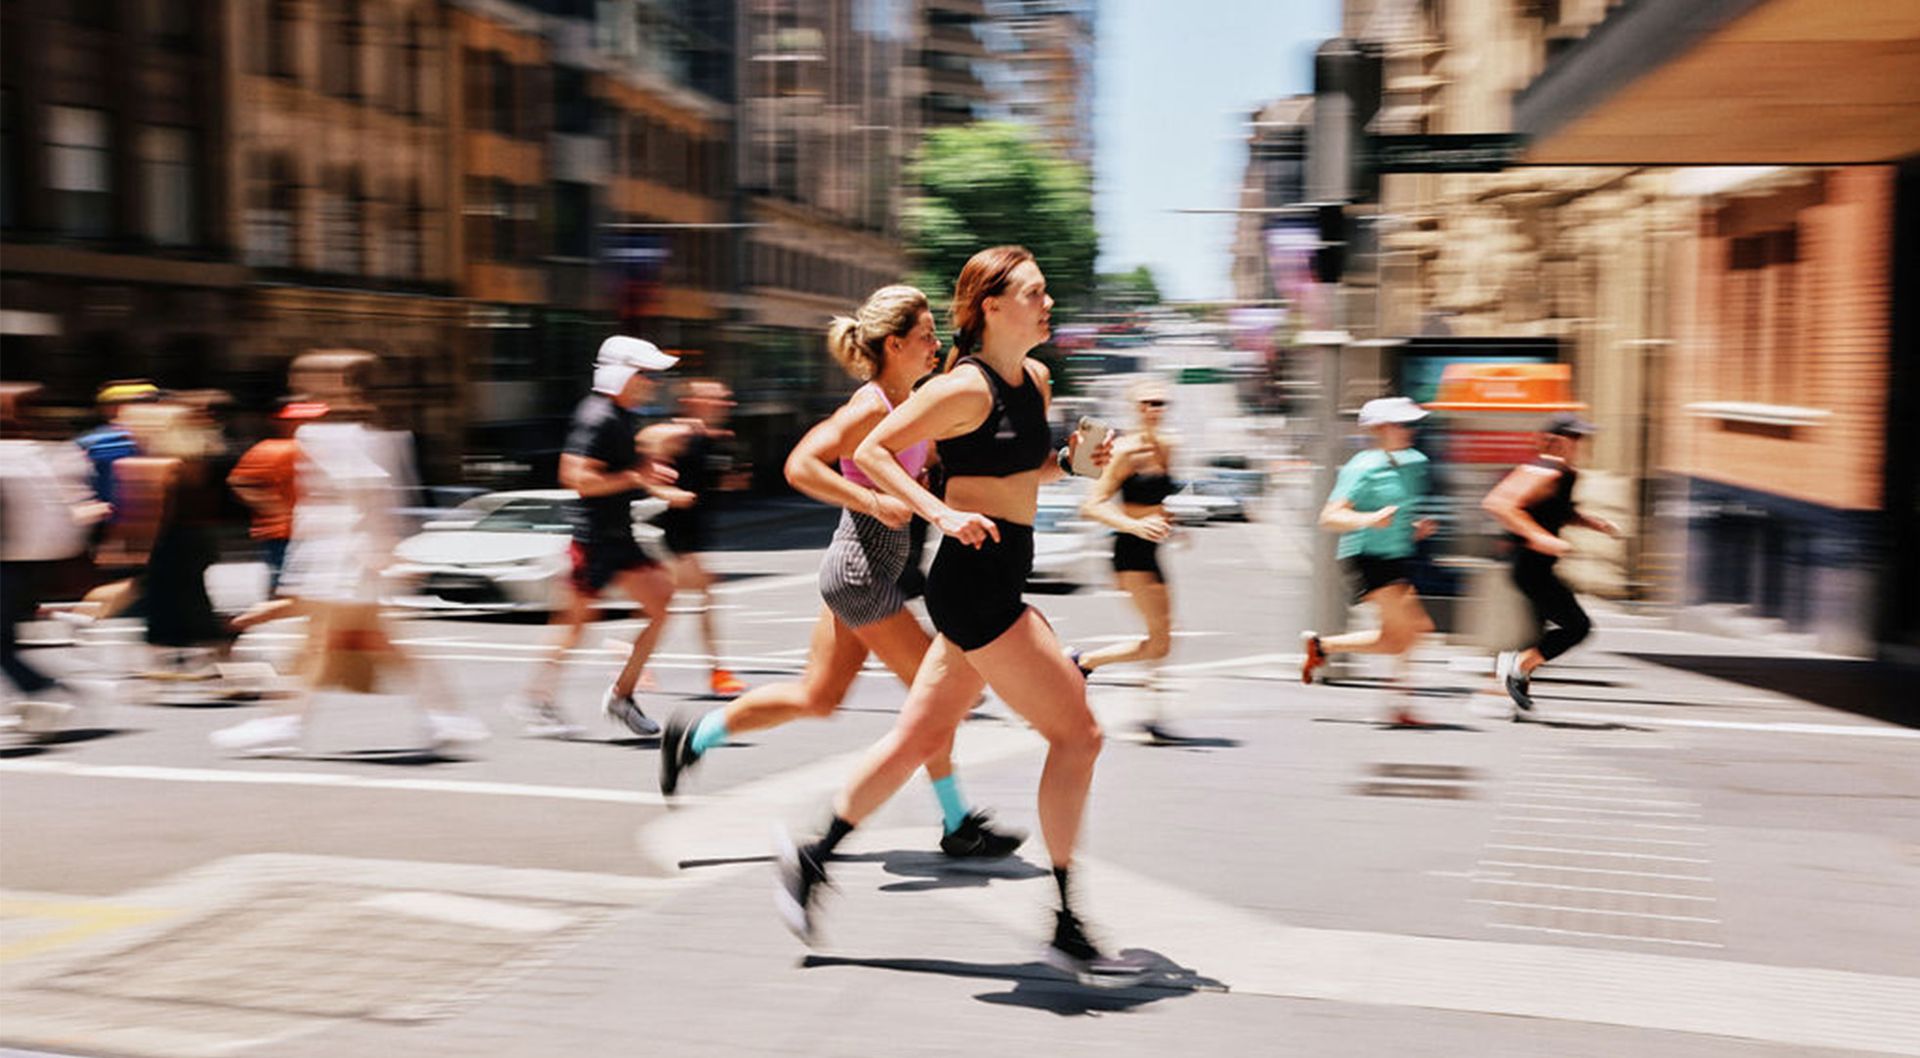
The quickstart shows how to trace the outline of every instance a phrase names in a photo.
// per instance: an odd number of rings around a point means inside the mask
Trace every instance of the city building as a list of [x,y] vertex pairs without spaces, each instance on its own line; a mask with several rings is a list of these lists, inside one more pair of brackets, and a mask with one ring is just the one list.
[[979,35],[988,15],[985,0],[917,0],[912,11],[918,56],[902,73],[907,82],[902,89],[916,102],[914,118],[921,129],[969,123],[985,116],[993,99],[978,70],[990,56]]
[[238,238],[227,159],[232,92],[226,74],[227,26],[195,17],[197,5],[18,0],[0,10],[0,372],[6,379],[42,381],[51,403],[86,408],[102,380],[147,375],[183,389],[228,384],[247,272],[236,261]]
[[1093,118],[1096,11],[1094,0],[991,0],[982,31],[993,57],[986,67],[993,104],[990,116],[1032,127],[1037,138],[1080,164],[1091,166],[1094,152]]
[[1308,128],[1312,114],[1312,96],[1299,95],[1273,100],[1253,112],[1248,121],[1247,158],[1241,185],[1232,248],[1231,282],[1234,300],[1245,303],[1272,301],[1289,296],[1276,275],[1273,243],[1268,234],[1285,223],[1286,214],[1274,212],[1306,202],[1306,165]]

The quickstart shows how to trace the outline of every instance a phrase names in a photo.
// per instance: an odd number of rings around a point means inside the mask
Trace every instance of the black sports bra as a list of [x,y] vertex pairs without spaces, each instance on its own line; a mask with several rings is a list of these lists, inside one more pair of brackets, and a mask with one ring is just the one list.
[[1121,501],[1130,505],[1156,505],[1161,503],[1170,495],[1178,490],[1175,482],[1166,472],[1136,473],[1123,480],[1119,489]]
[[1053,453],[1051,434],[1046,421],[1044,398],[1038,385],[1022,363],[1023,383],[1017,387],[1007,384],[989,365],[974,356],[960,358],[954,368],[971,363],[988,379],[994,403],[984,422],[966,434],[936,442],[941,463],[950,478],[967,476],[1006,477],[1040,468]]

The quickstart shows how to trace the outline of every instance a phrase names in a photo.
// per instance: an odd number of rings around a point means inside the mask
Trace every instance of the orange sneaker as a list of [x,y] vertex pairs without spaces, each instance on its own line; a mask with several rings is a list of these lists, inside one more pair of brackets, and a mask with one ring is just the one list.
[[1301,678],[1303,684],[1311,684],[1316,670],[1327,664],[1327,656],[1321,646],[1320,639],[1316,633],[1310,630],[1302,633],[1303,655]]
[[747,689],[747,685],[727,669],[715,668],[711,675],[710,686],[713,694],[729,697],[739,696]]
[[1409,708],[1405,707],[1399,707],[1394,710],[1388,722],[1388,727],[1399,728],[1419,728],[1428,727],[1427,723]]

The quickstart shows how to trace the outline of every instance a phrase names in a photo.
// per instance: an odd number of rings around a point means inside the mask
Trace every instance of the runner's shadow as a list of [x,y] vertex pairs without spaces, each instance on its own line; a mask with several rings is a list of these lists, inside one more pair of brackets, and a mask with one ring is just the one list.
[[[616,746],[639,749],[658,749],[660,744],[659,736],[633,736],[609,738],[604,740],[606,744]],[[590,739],[578,739],[577,741],[593,741]]]
[[347,751],[323,754],[304,754],[300,759],[317,761],[418,767],[461,762],[464,758],[444,754],[433,749],[411,747],[407,748],[383,748]]
[[918,892],[931,890],[986,887],[995,881],[1011,882],[1047,877],[1050,872],[1017,856],[994,861],[973,861],[957,860],[939,852],[924,850],[890,850],[882,852],[835,855],[835,861],[878,862],[886,873],[911,880],[885,884],[880,887],[882,892]]
[[1242,740],[1227,737],[1207,736],[1189,736],[1163,732],[1160,736],[1151,736],[1144,739],[1143,744],[1150,748],[1198,750],[1237,748],[1244,744]]
[[1225,983],[1201,975],[1157,953],[1143,949],[1129,949],[1122,954],[1146,958],[1153,972],[1142,984],[1123,989],[1102,989],[1083,986],[1040,961],[1016,963],[973,963],[947,959],[891,958],[863,958],[811,955],[802,960],[802,968],[841,966],[1011,982],[1010,991],[980,993],[973,998],[984,1003],[1046,1011],[1064,1017],[1127,1012],[1151,1003],[1184,997],[1198,991],[1227,991]]
[[1615,721],[1581,721],[1565,719],[1530,718],[1520,723],[1557,729],[1595,731],[1624,731],[1646,733],[1657,732],[1659,728],[1624,723]]

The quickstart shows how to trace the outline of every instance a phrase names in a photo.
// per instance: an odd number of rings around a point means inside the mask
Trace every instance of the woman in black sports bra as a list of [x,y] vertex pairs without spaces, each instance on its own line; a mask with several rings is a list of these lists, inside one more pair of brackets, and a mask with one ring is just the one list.
[[1171,602],[1165,576],[1159,564],[1158,547],[1172,531],[1163,503],[1177,488],[1170,475],[1173,451],[1159,431],[1167,401],[1166,389],[1160,383],[1151,381],[1138,384],[1130,391],[1139,418],[1139,429],[1117,442],[1112,460],[1081,507],[1082,514],[1115,530],[1113,560],[1117,585],[1128,594],[1146,624],[1146,637],[1129,643],[1121,643],[1086,653],[1070,652],[1084,673],[1114,663],[1145,661],[1149,666],[1149,686],[1155,705],[1142,730],[1156,742],[1177,742],[1162,726],[1158,713],[1159,665],[1171,649]]
[[[822,837],[802,847],[781,846],[779,903],[791,927],[805,939],[811,936],[813,898],[835,846],[945,744],[987,685],[1050,743],[1039,792],[1039,818],[1062,899],[1045,959],[1088,983],[1119,986],[1143,980],[1149,967],[1136,957],[1106,957],[1088,940],[1070,903],[1068,872],[1102,735],[1087,703],[1085,681],[1065,655],[1047,620],[1020,599],[1033,556],[1032,526],[1040,483],[1063,476],[1066,457],[1052,451],[1045,415],[1050,390],[1047,370],[1027,354],[1050,337],[1051,300],[1031,252],[1005,245],[974,254],[956,280],[951,312],[957,361],[882,419],[855,451],[855,461],[879,487],[903,500],[944,534],[926,584],[927,609],[939,634],[923,661],[894,730],[875,746],[854,778],[834,800],[834,815]],[[901,469],[895,454],[925,440],[936,440],[948,477],[945,500],[935,497]]]

